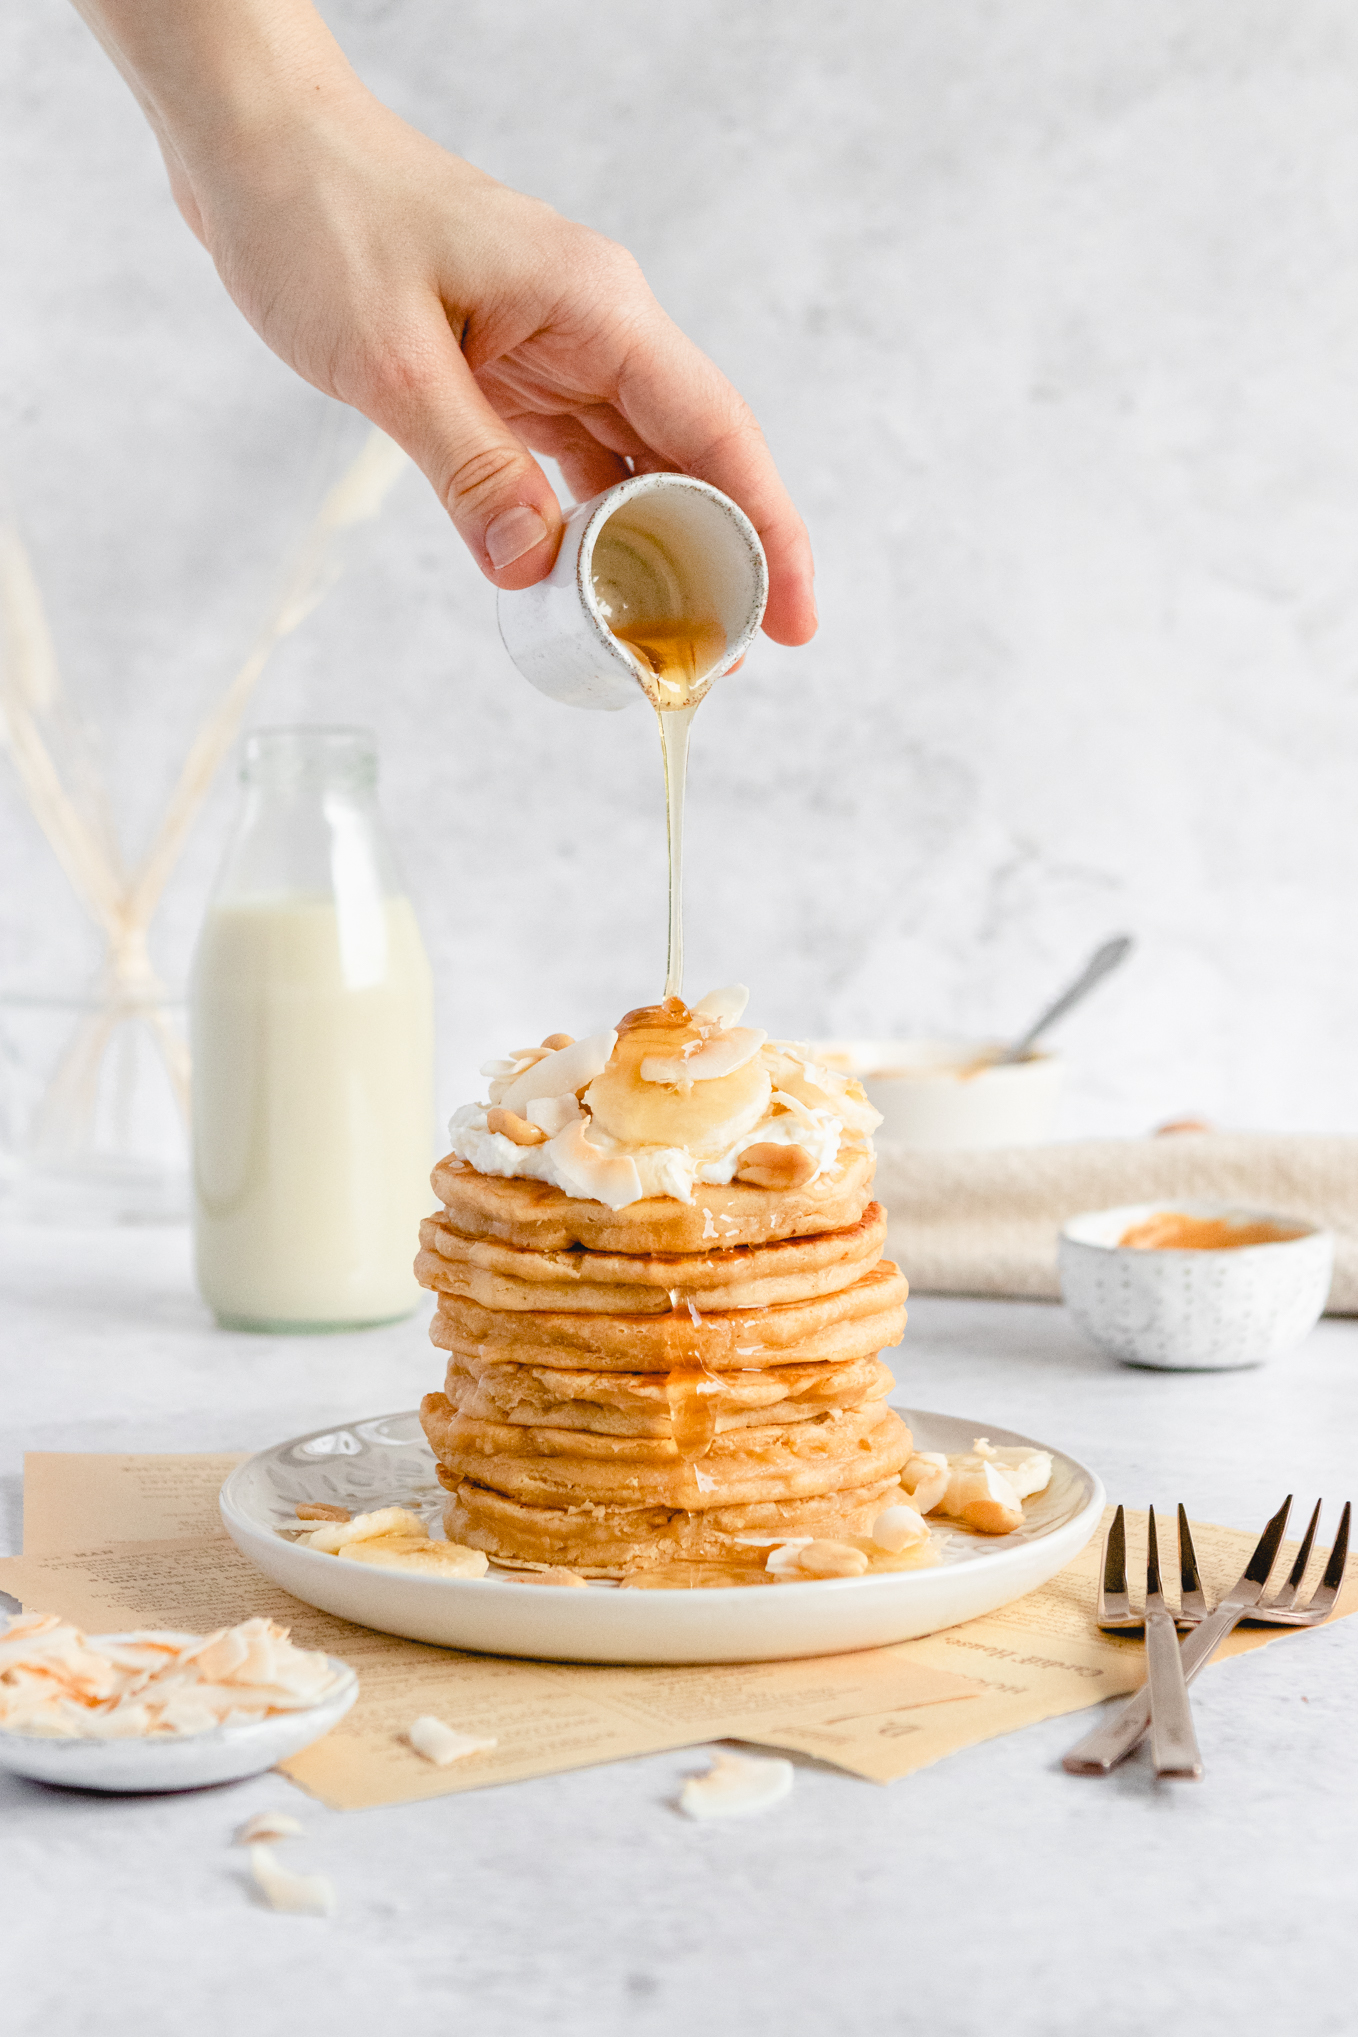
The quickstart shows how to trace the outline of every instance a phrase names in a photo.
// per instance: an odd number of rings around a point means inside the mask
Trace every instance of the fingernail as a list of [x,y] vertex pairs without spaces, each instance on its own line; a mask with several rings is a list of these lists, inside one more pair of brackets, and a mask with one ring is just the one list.
[[497,571],[506,568],[543,541],[547,535],[547,526],[541,515],[530,506],[518,506],[500,513],[487,527],[484,538],[486,550],[492,565]]

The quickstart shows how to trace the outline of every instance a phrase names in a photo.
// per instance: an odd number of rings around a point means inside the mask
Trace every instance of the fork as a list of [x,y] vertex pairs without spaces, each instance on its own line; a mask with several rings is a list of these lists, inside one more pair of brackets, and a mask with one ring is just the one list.
[[1147,1686],[1150,1702],[1153,1763],[1158,1774],[1180,1778],[1201,1779],[1202,1765],[1195,1735],[1175,1623],[1164,1600],[1160,1574],[1157,1531],[1153,1506],[1149,1511],[1145,1631]]
[[[1098,1594],[1096,1622],[1101,1629],[1112,1631],[1140,1630],[1145,1625],[1143,1613],[1132,1610],[1127,1588],[1124,1508],[1120,1504],[1110,1525]],[[1189,1523],[1183,1504],[1178,1505],[1178,1532],[1180,1571],[1180,1611],[1172,1617],[1179,1626],[1194,1626],[1207,1616],[1209,1610],[1200,1579]]]
[[[1305,1606],[1297,1606],[1297,1595],[1310,1559],[1321,1512],[1318,1501],[1287,1581],[1270,1602],[1262,1599],[1284,1533],[1291,1504],[1290,1494],[1264,1531],[1241,1576],[1211,1614],[1202,1619],[1184,1641],[1180,1654],[1186,1683],[1192,1680],[1238,1623],[1247,1618],[1266,1624],[1301,1626],[1317,1624],[1329,1617],[1343,1582],[1347,1561],[1352,1503],[1346,1502],[1323,1576]],[[1065,1769],[1075,1774],[1106,1774],[1140,1742],[1150,1722],[1149,1692],[1145,1685],[1107,1720],[1087,1735],[1064,1758]]]

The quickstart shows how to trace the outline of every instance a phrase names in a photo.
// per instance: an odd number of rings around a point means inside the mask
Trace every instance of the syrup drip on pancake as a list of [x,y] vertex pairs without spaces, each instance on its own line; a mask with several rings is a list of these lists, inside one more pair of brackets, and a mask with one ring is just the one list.
[[[665,1391],[670,1413],[672,1437],[679,1457],[684,1463],[695,1463],[709,1454],[718,1432],[718,1401],[722,1380],[705,1365],[701,1348],[695,1345],[693,1364],[673,1368],[666,1378]],[[688,1314],[695,1332],[701,1333],[703,1319],[696,1305],[678,1290],[671,1290],[671,1299],[675,1315]]]

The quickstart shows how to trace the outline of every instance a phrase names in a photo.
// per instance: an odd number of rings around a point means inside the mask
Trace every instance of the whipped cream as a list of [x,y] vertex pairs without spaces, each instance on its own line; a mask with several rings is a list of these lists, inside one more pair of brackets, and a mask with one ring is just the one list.
[[[554,1048],[526,1049],[483,1065],[488,1101],[466,1104],[454,1112],[449,1129],[452,1152],[483,1175],[542,1179],[576,1198],[600,1201],[615,1210],[652,1195],[692,1202],[695,1185],[731,1183],[750,1147],[796,1146],[813,1162],[809,1183],[833,1167],[844,1149],[866,1147],[881,1119],[854,1078],[817,1062],[802,1043],[770,1039],[760,1030],[739,1025],[749,993],[738,985],[715,991],[688,1010],[676,1000],[630,1014],[617,1028]],[[488,1123],[492,1111],[522,1120],[514,1137]]]

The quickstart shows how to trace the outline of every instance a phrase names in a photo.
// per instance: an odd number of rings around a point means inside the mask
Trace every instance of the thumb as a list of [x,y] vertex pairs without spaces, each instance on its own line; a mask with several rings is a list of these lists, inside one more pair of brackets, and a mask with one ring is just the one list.
[[522,440],[496,412],[481,391],[446,325],[426,360],[387,384],[379,416],[366,404],[367,413],[409,453],[427,477],[481,571],[499,588],[518,591],[545,578],[555,560],[562,532],[562,513],[548,479]]

